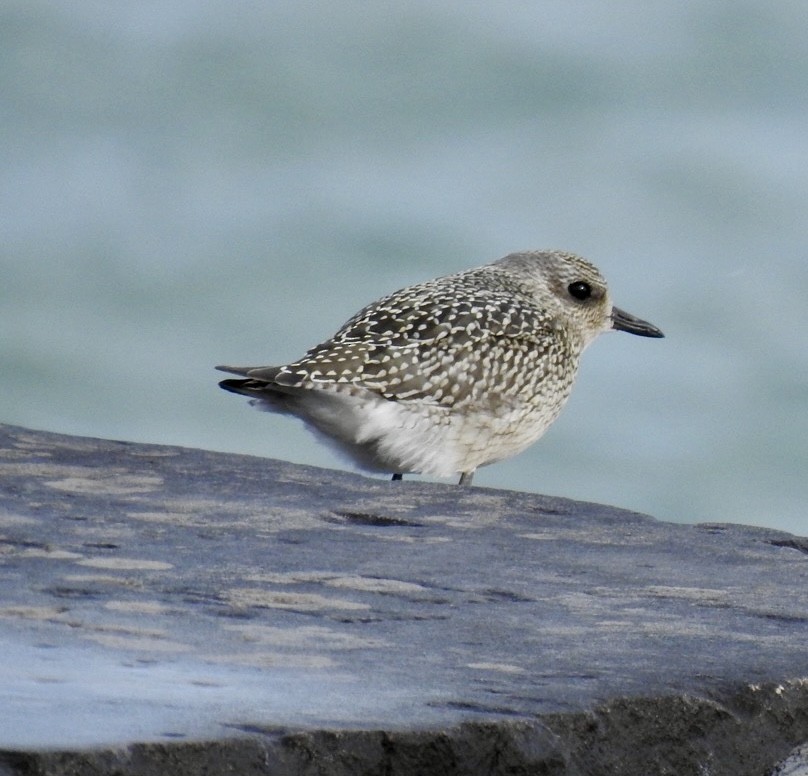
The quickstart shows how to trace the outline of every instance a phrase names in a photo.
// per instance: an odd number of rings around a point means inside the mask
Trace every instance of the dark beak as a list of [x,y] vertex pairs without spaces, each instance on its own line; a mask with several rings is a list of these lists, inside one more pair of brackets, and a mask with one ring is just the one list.
[[613,329],[628,332],[637,335],[647,337],[661,338],[665,336],[662,331],[650,323],[627,313],[614,306],[611,315]]

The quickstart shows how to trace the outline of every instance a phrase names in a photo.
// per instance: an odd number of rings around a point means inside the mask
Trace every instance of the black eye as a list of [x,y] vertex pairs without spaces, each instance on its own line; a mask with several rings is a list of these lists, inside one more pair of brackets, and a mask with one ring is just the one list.
[[568,286],[568,290],[571,296],[578,300],[583,301],[589,298],[592,293],[592,288],[586,281],[577,281],[572,283]]

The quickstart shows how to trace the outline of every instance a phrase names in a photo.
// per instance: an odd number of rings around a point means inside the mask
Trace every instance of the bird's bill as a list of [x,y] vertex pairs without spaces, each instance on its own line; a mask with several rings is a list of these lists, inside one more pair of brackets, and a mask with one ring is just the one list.
[[639,336],[660,338],[664,336],[663,332],[651,323],[636,317],[616,307],[613,307],[611,316],[612,324],[612,329],[628,332]]

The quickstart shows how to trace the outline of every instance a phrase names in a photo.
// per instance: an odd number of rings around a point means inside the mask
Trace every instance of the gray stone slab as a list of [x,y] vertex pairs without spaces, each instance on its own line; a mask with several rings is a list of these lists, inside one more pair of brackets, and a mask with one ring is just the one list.
[[353,773],[764,774],[808,738],[808,540],[776,531],[728,524],[679,525],[612,508],[537,495],[406,481],[401,484],[247,456],[79,438],[0,425],[0,774],[308,774]]
[[781,763],[779,763],[772,773],[772,776],[808,776],[808,742],[797,748]]

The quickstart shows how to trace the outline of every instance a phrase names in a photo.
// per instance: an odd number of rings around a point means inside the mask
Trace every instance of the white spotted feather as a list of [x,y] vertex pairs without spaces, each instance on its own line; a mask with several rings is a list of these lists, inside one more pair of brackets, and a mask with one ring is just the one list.
[[515,455],[537,440],[557,417],[567,399],[576,375],[580,354],[599,333],[616,327],[647,336],[662,336],[657,328],[612,307],[605,281],[595,267],[575,255],[556,251],[512,254],[492,264],[405,288],[364,308],[345,323],[335,335],[290,364],[270,367],[216,367],[245,378],[221,382],[222,388],[251,397],[258,408],[300,417],[307,426],[362,468],[396,474],[415,473],[443,476],[461,473],[461,482],[469,482],[476,468]]

